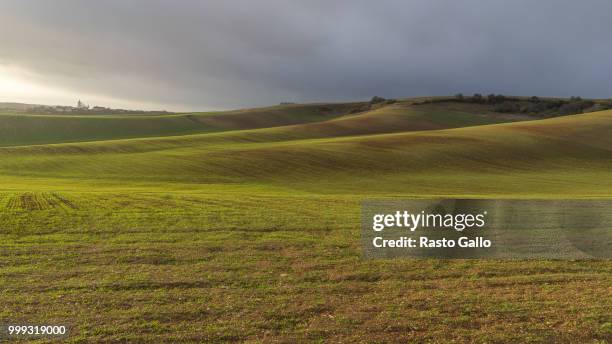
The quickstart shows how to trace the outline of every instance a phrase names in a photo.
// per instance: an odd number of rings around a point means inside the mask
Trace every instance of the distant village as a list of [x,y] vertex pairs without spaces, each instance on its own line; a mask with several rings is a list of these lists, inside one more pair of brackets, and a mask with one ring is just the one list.
[[99,106],[91,106],[78,99],[76,106],[69,106],[53,105],[55,106],[43,105],[35,106],[30,109],[31,112],[42,113],[67,113],[90,114],[164,114],[169,114],[172,113],[164,110],[158,111],[130,110],[122,109],[116,109]]

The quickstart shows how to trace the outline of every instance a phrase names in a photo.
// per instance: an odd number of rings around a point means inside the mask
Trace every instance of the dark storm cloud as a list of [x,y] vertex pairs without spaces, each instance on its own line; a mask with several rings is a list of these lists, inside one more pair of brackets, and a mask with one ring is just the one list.
[[71,90],[142,102],[154,102],[182,108],[226,108],[271,104],[283,101],[359,100],[375,95],[394,97],[481,92],[492,92],[527,95],[577,95],[609,98],[612,94],[610,75],[612,68],[612,19],[612,2],[605,0],[571,1],[482,0],[446,1],[159,1],[41,1],[7,0],[0,2],[0,63],[26,68],[41,75],[45,82]]

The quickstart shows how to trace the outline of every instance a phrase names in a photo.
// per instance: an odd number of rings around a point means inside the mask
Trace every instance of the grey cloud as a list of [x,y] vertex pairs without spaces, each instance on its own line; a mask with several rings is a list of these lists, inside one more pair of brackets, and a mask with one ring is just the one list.
[[373,95],[393,97],[481,92],[496,92],[509,94],[608,97],[612,94],[610,79],[612,44],[609,37],[612,23],[607,17],[612,9],[612,3],[605,0],[572,1],[556,0],[525,1],[480,0],[356,1],[123,1],[43,1],[5,0],[0,5],[0,62],[19,66],[41,74],[47,82],[73,90],[138,101],[156,102],[185,109],[230,108],[271,104],[283,101],[324,101],[364,99]]

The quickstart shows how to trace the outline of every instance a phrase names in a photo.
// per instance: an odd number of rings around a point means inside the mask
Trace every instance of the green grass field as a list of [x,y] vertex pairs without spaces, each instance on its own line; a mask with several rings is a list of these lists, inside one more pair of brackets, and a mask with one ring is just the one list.
[[227,112],[148,116],[68,116],[0,114],[0,232],[1,238],[0,321],[69,324],[73,329],[66,342],[466,342],[603,343],[612,341],[612,262],[605,260],[565,261],[539,260],[364,260],[360,245],[360,201],[375,198],[612,198],[612,110],[540,120],[494,113],[488,105],[444,103],[416,105],[412,99],[369,108],[366,103],[289,105]]

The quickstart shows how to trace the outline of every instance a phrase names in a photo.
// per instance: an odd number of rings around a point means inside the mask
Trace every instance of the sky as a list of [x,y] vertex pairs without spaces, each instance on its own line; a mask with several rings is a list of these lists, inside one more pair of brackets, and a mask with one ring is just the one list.
[[402,1],[266,0],[164,0],[47,1],[1,0],[0,5],[0,100],[42,104],[74,105],[78,99],[93,105],[149,110],[200,111],[271,105],[283,102],[316,102],[366,100],[375,95],[392,98],[463,93],[499,93],[515,95],[572,96],[612,98],[612,2],[608,0],[406,0]]

